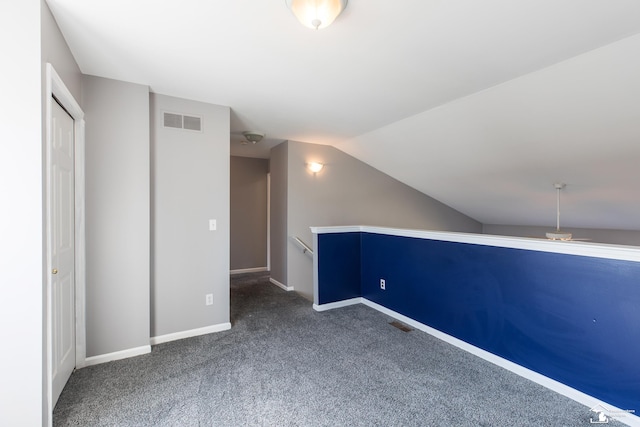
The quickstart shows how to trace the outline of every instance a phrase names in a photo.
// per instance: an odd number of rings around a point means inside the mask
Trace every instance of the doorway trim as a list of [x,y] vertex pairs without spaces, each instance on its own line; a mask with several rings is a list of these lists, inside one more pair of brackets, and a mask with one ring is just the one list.
[[266,241],[267,239],[266,256],[266,270],[270,272],[271,270],[271,212],[270,214],[271,206],[271,172],[267,172],[267,210],[266,214],[267,226],[266,230],[267,232]]
[[[75,246],[74,264],[75,276],[75,306],[76,368],[83,367],[86,359],[85,304],[86,271],[85,250],[85,130],[84,112],[51,64],[46,63],[45,118],[45,191],[46,195],[45,222],[45,237],[46,265],[45,272],[51,271],[51,216],[49,211],[51,204],[51,185],[49,173],[51,165],[52,127],[52,110],[54,97],[74,120],[74,190],[75,208],[74,212]],[[52,401],[52,308],[51,274],[45,274],[46,292],[46,394],[48,425],[51,426],[53,406]]]

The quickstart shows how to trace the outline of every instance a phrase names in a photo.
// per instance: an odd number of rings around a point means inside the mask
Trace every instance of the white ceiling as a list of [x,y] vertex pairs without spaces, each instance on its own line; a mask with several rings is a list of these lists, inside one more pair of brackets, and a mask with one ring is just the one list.
[[[553,181],[568,182],[563,197],[563,224],[567,226],[640,230],[640,1],[628,0],[350,0],[347,8],[331,27],[316,32],[299,25],[282,0],[180,0],[47,0],[83,73],[149,85],[154,92],[232,107],[232,152],[241,155],[267,156],[268,148],[286,139],[333,145],[486,224],[553,225],[555,220]],[[256,146],[240,147],[237,141],[244,130],[264,131],[268,137]]]

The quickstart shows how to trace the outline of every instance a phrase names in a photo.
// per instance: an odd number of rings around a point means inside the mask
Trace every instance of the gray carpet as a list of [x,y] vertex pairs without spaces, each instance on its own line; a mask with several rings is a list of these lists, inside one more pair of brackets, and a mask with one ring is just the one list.
[[419,331],[404,332],[388,323],[394,320],[362,304],[321,313],[313,312],[310,302],[292,292],[288,293],[268,283],[268,276],[252,274],[233,277],[231,289],[232,330],[154,346],[150,354],[82,369],[74,372],[54,411],[54,426],[583,426],[589,425],[590,409]]

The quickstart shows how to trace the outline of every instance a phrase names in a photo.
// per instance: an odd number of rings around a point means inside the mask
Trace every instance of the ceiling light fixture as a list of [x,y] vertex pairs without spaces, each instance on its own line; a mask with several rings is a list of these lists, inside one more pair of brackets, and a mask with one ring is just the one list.
[[244,134],[243,135],[246,139],[248,141],[254,144],[255,144],[259,142],[264,138],[265,134],[263,133],[252,131],[246,131],[242,133]]
[[287,6],[301,23],[305,26],[312,29],[320,29],[325,28],[331,24],[342,12],[346,8],[348,0],[285,0]]
[[307,164],[307,166],[310,171],[314,173],[314,174],[319,172],[323,169],[324,165],[324,164],[316,162],[312,162]]
[[566,241],[572,239],[572,234],[560,230],[560,191],[567,186],[563,183],[555,183],[554,187],[557,193],[557,223],[556,230],[552,232],[547,232],[546,237],[551,240],[561,240]]

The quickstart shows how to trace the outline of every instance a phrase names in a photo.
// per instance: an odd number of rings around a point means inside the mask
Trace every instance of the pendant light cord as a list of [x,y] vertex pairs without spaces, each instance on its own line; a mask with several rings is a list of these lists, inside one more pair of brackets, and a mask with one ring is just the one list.
[[557,188],[557,224],[556,231],[560,231],[560,188]]

